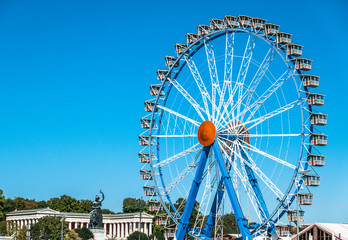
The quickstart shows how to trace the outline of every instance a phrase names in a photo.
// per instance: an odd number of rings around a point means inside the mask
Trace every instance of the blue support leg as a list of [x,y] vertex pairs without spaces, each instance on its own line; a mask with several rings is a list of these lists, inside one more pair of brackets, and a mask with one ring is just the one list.
[[[222,177],[219,182],[216,194],[215,194],[210,213],[206,222],[205,226],[203,230],[205,236],[209,238],[210,238],[215,224],[216,219],[217,211],[220,207],[222,200],[224,192],[224,183]],[[233,165],[230,165],[228,171],[229,173],[232,166]],[[227,159],[226,164],[227,166],[228,161]],[[233,158],[235,157],[233,156],[232,156]]]
[[230,177],[227,170],[224,162],[219,148],[216,141],[213,144],[213,149],[222,177],[227,192],[232,205],[233,210],[235,215],[238,226],[244,240],[252,240],[252,236],[247,226],[248,226],[247,221],[244,216],[242,212],[242,210],[231,182]]
[[208,158],[211,147],[211,144],[210,146],[204,147],[195,176],[195,177],[190,190],[184,211],[180,220],[179,226],[176,234],[177,240],[183,240],[187,231],[189,227],[189,221],[194,205],[198,192],[202,179],[203,172]]
[[[258,209],[259,207],[261,213],[265,213],[261,215],[264,221],[266,219],[269,217],[269,213],[265,202],[259,186],[258,183],[258,182],[253,171],[248,165],[244,164],[245,169],[247,173],[249,181],[255,194],[255,195],[258,199]],[[251,163],[246,155],[246,154],[244,149],[240,148],[241,154],[245,161]],[[271,235],[276,234],[276,232],[273,225],[272,225],[270,229],[268,231]]]

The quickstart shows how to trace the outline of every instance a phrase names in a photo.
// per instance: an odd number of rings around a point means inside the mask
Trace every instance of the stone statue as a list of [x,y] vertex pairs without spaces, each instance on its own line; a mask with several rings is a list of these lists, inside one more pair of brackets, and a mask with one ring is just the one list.
[[95,200],[92,205],[92,209],[90,217],[90,222],[88,228],[93,229],[103,229],[102,223],[103,221],[101,207],[102,204],[101,204],[104,199],[104,193],[100,190],[99,192],[102,194],[102,198],[101,201],[98,195],[96,195]]

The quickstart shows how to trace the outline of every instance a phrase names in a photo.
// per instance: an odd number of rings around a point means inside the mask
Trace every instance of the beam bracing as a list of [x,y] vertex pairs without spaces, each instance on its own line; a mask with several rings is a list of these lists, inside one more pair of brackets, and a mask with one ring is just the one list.
[[218,145],[217,141],[214,141],[213,145],[213,149],[222,177],[227,193],[231,202],[232,206],[236,219],[237,224],[244,240],[252,240],[252,236],[248,227],[247,221],[245,217],[244,216],[235,191],[232,185],[231,179],[227,170],[220,151]]
[[176,234],[177,240],[183,240],[189,228],[189,221],[193,208],[198,192],[202,179],[202,177],[205,167],[209,154],[211,147],[211,145],[203,148],[203,150],[199,163],[195,176],[186,202],[185,208],[179,223],[178,229]]
[[[264,221],[265,220],[269,217],[269,213],[265,202],[259,186],[258,182],[252,169],[246,164],[244,164],[244,167],[247,173],[248,178],[256,197],[258,198],[258,207],[262,209],[259,210]],[[243,158],[246,162],[250,163],[248,158],[245,153],[245,149],[242,149],[240,146],[240,151]],[[272,235],[277,233],[276,232],[273,225],[272,225],[268,227],[268,232],[272,234]]]

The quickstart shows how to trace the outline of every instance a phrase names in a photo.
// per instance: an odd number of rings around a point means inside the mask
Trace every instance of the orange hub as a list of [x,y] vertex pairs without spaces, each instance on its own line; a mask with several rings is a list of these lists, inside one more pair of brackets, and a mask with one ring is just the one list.
[[200,143],[204,146],[208,146],[212,144],[214,142],[216,135],[216,129],[214,124],[210,121],[204,121],[200,126],[198,130],[198,139]]

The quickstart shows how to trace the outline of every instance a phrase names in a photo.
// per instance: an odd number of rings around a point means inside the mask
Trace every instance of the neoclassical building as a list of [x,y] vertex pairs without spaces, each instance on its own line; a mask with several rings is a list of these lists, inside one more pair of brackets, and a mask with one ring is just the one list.
[[[103,227],[106,233],[106,239],[126,239],[129,235],[135,231],[140,231],[148,235],[152,235],[152,223],[154,216],[146,213],[141,213],[141,227],[140,224],[140,213],[119,213],[117,214],[103,214]],[[43,209],[22,210],[18,211],[14,211],[6,214],[6,219],[8,228],[15,226],[21,228],[25,226],[29,226],[37,222],[41,218],[45,216],[58,216],[63,217],[68,224],[70,230],[77,228],[87,227],[90,219],[90,213],[73,213],[61,212],[53,210],[49,208],[41,208]]]

